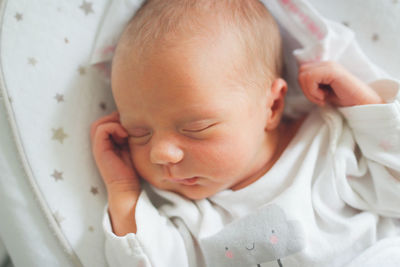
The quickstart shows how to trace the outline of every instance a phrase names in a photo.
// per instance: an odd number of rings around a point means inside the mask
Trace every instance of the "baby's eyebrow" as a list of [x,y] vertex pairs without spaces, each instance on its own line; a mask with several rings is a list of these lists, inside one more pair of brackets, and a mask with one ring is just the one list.
[[[201,123],[202,121],[207,122],[205,121],[215,122],[225,117],[226,112],[224,109],[211,107],[211,108],[200,107],[197,105],[194,107],[187,107],[181,110],[174,112],[169,118],[174,125],[179,126],[194,123]],[[135,114],[129,113],[120,113],[120,121],[123,126],[127,128],[138,127],[146,126],[148,124],[146,116],[141,116],[137,113]]]
[[194,126],[198,124],[202,124],[213,123],[218,120],[216,119],[218,118],[207,117],[205,118],[198,118],[184,121],[180,124],[183,126]]
[[[174,122],[172,122],[175,126],[180,127],[190,127],[200,125],[216,123],[216,122],[220,121],[219,117],[215,116],[196,116],[192,117],[187,117],[178,119]],[[141,128],[147,128],[146,124],[143,120],[127,119],[122,120],[121,118],[121,123],[126,129]]]
[[196,109],[196,111],[195,112],[185,111],[187,112],[182,112],[182,116],[178,119],[177,120],[177,124],[181,125],[186,124],[194,123],[198,123],[210,121],[215,121],[221,119],[222,115],[220,114],[222,113],[215,110],[202,110]]

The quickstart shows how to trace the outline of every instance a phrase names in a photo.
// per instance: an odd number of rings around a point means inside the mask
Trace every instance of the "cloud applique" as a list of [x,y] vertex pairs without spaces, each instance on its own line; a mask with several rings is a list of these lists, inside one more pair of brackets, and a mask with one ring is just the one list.
[[201,240],[201,245],[207,262],[207,266],[229,267],[236,266],[240,267],[249,266],[260,266],[261,263],[273,261],[277,261],[277,266],[283,266],[281,259],[300,251],[304,248],[305,241],[302,227],[297,221],[291,220],[287,220],[286,215],[279,206],[273,204],[263,207],[256,211],[225,226],[221,231],[214,235]]

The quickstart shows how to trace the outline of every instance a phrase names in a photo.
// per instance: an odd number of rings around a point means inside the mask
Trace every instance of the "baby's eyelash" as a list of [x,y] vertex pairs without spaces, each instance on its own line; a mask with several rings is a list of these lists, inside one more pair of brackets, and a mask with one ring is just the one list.
[[146,135],[137,136],[130,134],[129,133],[130,142],[132,142],[132,144],[139,145],[144,145],[148,143],[148,142],[151,138],[151,133],[147,133]]
[[197,129],[184,129],[181,131],[193,133],[198,132],[200,132],[208,129],[216,125],[218,123],[213,123],[215,124],[211,124],[207,126]]
[[148,134],[138,136],[136,135],[129,135],[130,137],[135,138],[142,138],[147,137],[151,134],[150,133],[146,133]]
[[144,133],[139,133],[141,134],[136,133],[136,134],[133,133],[129,133],[129,137],[138,138],[149,137],[147,136],[151,135],[151,132],[146,132]]
[[129,136],[135,138],[141,138],[149,136],[151,133],[151,131],[145,129],[139,128],[129,131],[127,132],[129,132]]

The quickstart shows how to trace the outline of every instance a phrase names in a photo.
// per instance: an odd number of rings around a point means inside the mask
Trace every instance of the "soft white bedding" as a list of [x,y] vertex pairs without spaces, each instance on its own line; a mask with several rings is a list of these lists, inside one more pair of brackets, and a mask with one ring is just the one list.
[[13,138],[5,114],[6,111],[2,101],[0,101],[0,127],[1,131],[0,140],[0,185],[0,235],[3,240],[15,266],[58,266],[62,267],[72,266],[71,261],[58,241],[56,237],[50,229],[41,209],[27,181],[19,160]]
[[[1,88],[5,98],[0,100],[0,234],[16,266],[106,266],[103,251],[103,237],[101,227],[101,217],[106,198],[104,189],[90,153],[89,128],[93,120],[112,111],[114,106],[107,82],[102,77],[105,70],[101,65],[92,68],[89,63],[99,28],[112,1],[108,0],[86,1],[81,0],[61,1],[41,1],[5,0],[1,3],[2,11],[0,42],[0,64],[2,79]],[[400,45],[399,29],[400,23],[400,5],[399,1],[349,0],[309,0],[325,16],[346,24],[355,31],[360,45],[374,62],[394,77],[400,78],[400,56],[397,50]],[[122,5],[131,2],[127,0],[114,0]]]

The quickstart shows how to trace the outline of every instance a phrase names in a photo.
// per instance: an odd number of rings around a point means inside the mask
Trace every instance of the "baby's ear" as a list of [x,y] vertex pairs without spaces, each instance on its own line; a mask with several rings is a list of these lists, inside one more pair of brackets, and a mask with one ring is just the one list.
[[268,121],[266,126],[266,130],[274,130],[279,124],[283,113],[284,107],[284,100],[287,90],[287,85],[286,81],[281,78],[278,78],[273,81],[271,85],[269,97],[270,99],[269,105],[267,108],[269,109],[268,116]]

